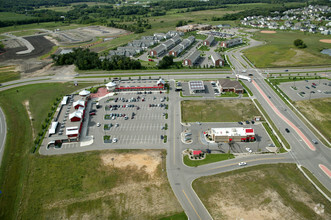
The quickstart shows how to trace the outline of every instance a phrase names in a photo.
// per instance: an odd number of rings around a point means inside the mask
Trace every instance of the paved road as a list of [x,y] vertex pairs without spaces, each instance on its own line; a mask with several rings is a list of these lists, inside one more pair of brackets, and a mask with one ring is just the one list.
[[[272,120],[291,146],[291,154],[296,163],[302,165],[311,171],[325,187],[331,190],[331,185],[330,176],[323,172],[319,165],[321,164],[325,166],[331,171],[331,149],[325,146],[319,141],[319,144],[315,145],[311,142],[312,139],[319,140],[312,132],[292,111],[264,81],[265,77],[259,69],[248,69],[247,74],[252,73],[254,79],[252,83],[245,81],[245,83],[251,90]],[[239,59],[244,65],[248,65],[246,61],[241,56],[240,51],[233,53],[236,58],[229,56],[232,63],[238,70],[244,69],[241,63],[237,62]],[[290,133],[285,132],[285,128],[290,128]]]
[[4,152],[5,144],[6,135],[7,131],[6,121],[5,116],[1,108],[0,109],[0,165],[1,167],[2,160],[2,156]]
[[[211,175],[241,168],[236,164],[240,161],[247,161],[249,166],[260,164],[273,163],[295,162],[306,167],[330,190],[331,186],[330,178],[322,170],[319,166],[320,163],[330,169],[330,149],[320,144],[316,145],[316,150],[312,151],[303,140],[303,136],[306,136],[308,140],[317,139],[314,135],[296,116],[283,102],[264,81],[264,77],[259,70],[248,68],[248,72],[254,75],[254,83],[245,83],[253,92],[255,96],[284,135],[289,142],[292,148],[290,153],[275,155],[252,155],[244,159],[235,159],[202,166],[197,168],[190,168],[185,166],[182,162],[182,151],[188,147],[180,141],[180,134],[184,128],[180,123],[180,107],[179,103],[182,99],[172,90],[169,95],[171,100],[169,112],[169,118],[172,120],[169,126],[171,133],[169,139],[170,145],[167,156],[167,174],[172,188],[186,213],[190,219],[211,219],[210,215],[195,193],[191,186],[192,181],[197,178],[202,176]],[[36,79],[41,81],[21,80],[14,82],[19,84],[8,83],[6,87],[1,87],[0,91],[3,90],[28,84],[43,83],[47,82],[80,81],[103,81],[103,78],[75,79],[71,77],[52,76]],[[173,75],[169,76],[167,72],[157,73],[167,79],[173,78],[177,79],[204,78],[217,78],[227,76],[223,74],[201,74],[187,75],[189,72],[178,72],[178,75]],[[248,65],[241,55],[240,49],[232,52],[236,58],[228,56],[238,72],[245,68],[241,64]],[[285,133],[284,131],[285,126],[291,128],[291,133]],[[251,46],[259,45],[259,42],[252,41]],[[283,115],[275,114],[276,109]],[[270,95],[271,99],[267,102],[267,95]],[[170,82],[174,87],[174,81]],[[291,127],[289,121],[293,124]]]

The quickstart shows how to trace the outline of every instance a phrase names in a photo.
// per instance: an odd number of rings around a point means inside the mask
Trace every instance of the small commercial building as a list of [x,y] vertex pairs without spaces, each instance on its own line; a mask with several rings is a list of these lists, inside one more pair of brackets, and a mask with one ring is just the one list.
[[236,128],[211,128],[211,132],[210,133],[212,140],[218,143],[219,142],[249,142],[254,141],[256,140],[255,136],[254,129],[250,128],[238,127]]
[[229,48],[243,43],[242,38],[233,38],[235,39],[231,39],[226,41],[222,41],[221,43],[221,47],[225,48]]
[[212,62],[213,60],[213,65],[217,67],[220,66],[224,66],[224,61],[222,57],[217,53],[216,52],[212,52],[211,57]]
[[219,88],[220,92],[233,92],[239,94],[240,94],[244,93],[244,89],[240,82],[231,80],[229,79],[219,79],[216,84]]
[[190,54],[187,58],[183,60],[183,65],[188,66],[192,66],[198,64],[200,58],[200,54],[201,54],[199,50],[196,50]]
[[200,93],[204,93],[205,91],[205,87],[203,81],[190,81],[189,84],[189,89],[191,94]]
[[147,83],[146,84],[139,86],[141,85],[135,86],[126,85],[120,86],[116,86],[114,91],[118,92],[123,91],[147,91],[160,90],[164,90],[166,82],[161,78],[155,83],[157,84]]
[[210,35],[203,41],[203,45],[207,46],[211,46],[214,42],[215,38],[214,40],[214,36]]
[[110,82],[106,84],[106,87],[108,91],[114,91],[117,85],[115,82]]

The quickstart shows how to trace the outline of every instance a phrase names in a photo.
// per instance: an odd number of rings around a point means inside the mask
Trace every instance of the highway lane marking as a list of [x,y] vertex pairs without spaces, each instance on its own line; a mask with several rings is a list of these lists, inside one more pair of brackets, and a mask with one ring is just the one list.
[[262,90],[257,84],[254,79],[252,82],[256,88],[267,102],[269,105],[279,117],[285,121],[288,125],[292,127],[303,140],[306,143],[310,150],[315,151],[316,149],[308,139],[298,127],[296,126],[288,119],[281,113],[280,112],[274,105],[267,97],[266,95]]
[[[173,117],[173,161],[174,165],[176,165],[175,158],[175,154],[176,156],[175,151],[175,140],[176,140],[175,136],[176,138],[175,133],[175,121],[176,115],[175,108],[174,106]],[[180,106],[180,103],[179,104]]]
[[[246,160],[247,163],[250,162],[265,160],[275,160],[286,159],[286,157],[280,157],[276,158],[261,158],[249,160]],[[212,168],[211,168],[206,171],[217,169],[231,166],[236,165],[238,165],[237,161],[236,163],[233,163],[225,165]],[[203,172],[205,172],[204,170]]]
[[200,220],[202,220],[198,213],[191,202],[184,190],[182,190],[182,191],[190,204],[193,209],[198,217],[199,217]]
[[331,172],[325,165],[319,164],[320,170],[321,168],[323,172],[330,178],[331,178]]

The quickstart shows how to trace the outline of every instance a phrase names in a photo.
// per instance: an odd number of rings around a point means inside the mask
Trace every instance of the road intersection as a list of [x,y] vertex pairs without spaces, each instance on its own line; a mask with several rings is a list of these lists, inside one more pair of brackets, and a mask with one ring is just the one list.
[[[265,78],[261,71],[251,67],[243,57],[240,51],[248,47],[243,48],[228,52],[228,57],[234,68],[233,73],[220,71],[220,74],[212,74],[208,71],[203,74],[198,74],[188,75],[187,72],[156,72],[156,74],[170,80],[171,87],[174,88],[175,79],[182,79],[201,78],[205,79],[222,78],[227,76],[231,76],[246,69],[248,74],[253,74],[253,83],[245,82],[246,86],[253,92],[254,96],[260,103],[276,126],[287,140],[291,147],[290,152],[282,154],[251,155],[244,158],[238,158],[197,167],[187,167],[183,162],[182,151],[188,147],[181,142],[180,135],[185,127],[181,122],[181,117],[180,102],[185,99],[171,89],[169,95],[171,102],[169,106],[169,117],[171,120],[169,124],[170,135],[168,140],[170,144],[167,154],[167,173],[170,184],[176,196],[183,208],[189,219],[212,219],[209,213],[192,188],[192,182],[197,178],[201,177],[239,169],[238,163],[243,160],[249,164],[246,166],[253,166],[261,164],[280,163],[295,163],[303,166],[310,170],[314,175],[327,189],[331,190],[330,172],[331,166],[331,150],[321,143],[315,146],[309,141],[317,138],[314,134],[278,96],[267,84],[264,80]],[[4,87],[0,87],[0,91],[29,84],[55,82],[90,81],[103,83],[103,79],[108,79],[109,74],[99,74],[94,76],[101,76],[101,78],[81,78],[54,76],[33,78],[4,83]],[[0,108],[0,129],[6,130],[5,119]],[[5,133],[1,132],[0,140],[0,152],[2,155],[4,146],[1,146],[5,139]],[[261,43],[252,40],[250,46],[255,46]],[[286,128],[292,128],[290,133],[284,132]],[[298,73],[303,70],[297,69]]]

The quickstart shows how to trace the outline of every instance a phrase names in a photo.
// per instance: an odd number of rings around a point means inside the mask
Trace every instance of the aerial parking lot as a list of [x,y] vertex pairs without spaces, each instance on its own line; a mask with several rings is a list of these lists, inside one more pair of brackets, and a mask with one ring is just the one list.
[[165,148],[167,144],[166,136],[168,136],[168,112],[167,112],[169,101],[168,95],[163,92],[157,91],[151,91],[147,92],[129,92],[117,93],[117,95],[102,98],[98,103],[92,105],[92,112],[95,108],[96,114],[91,116],[89,124],[88,135],[94,137],[94,146],[102,145],[111,148]]
[[291,82],[280,83],[278,86],[290,99],[294,101],[305,100],[309,99],[326,98],[331,97],[331,84],[330,80],[324,79],[320,79],[322,80],[303,80],[299,81]]

